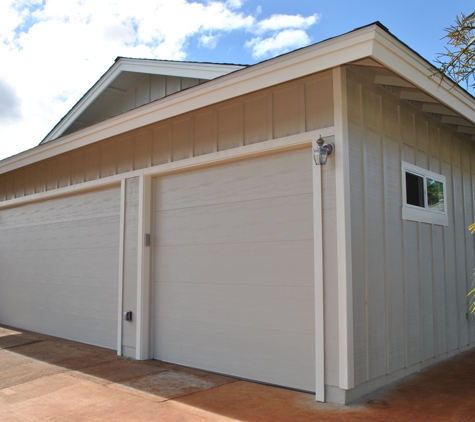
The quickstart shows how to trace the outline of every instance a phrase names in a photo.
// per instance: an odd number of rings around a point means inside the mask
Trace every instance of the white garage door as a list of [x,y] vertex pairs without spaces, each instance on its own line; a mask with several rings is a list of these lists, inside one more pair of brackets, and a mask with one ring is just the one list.
[[117,341],[117,327],[120,188],[106,189],[26,205],[0,211],[0,323],[33,331],[115,349]]
[[154,247],[153,290],[154,358],[254,380],[315,392],[315,337],[312,178],[311,152],[307,150],[297,150],[155,179],[154,196]]

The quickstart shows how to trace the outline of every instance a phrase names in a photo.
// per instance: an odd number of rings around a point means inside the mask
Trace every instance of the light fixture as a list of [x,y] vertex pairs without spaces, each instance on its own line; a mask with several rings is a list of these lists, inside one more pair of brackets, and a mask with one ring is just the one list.
[[313,150],[313,157],[316,165],[325,165],[327,161],[327,158],[333,154],[334,150],[334,144],[330,143],[325,143],[325,142],[320,135],[318,140],[316,141],[317,145],[317,148]]

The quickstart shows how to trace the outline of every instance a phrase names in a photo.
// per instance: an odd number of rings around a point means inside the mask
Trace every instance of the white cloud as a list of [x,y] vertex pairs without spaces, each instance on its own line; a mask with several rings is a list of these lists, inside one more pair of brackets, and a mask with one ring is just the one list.
[[20,119],[21,115],[21,100],[17,95],[15,91],[7,82],[0,78],[0,121],[4,126]]
[[258,22],[257,27],[257,32],[261,33],[269,31],[274,31],[284,29],[294,28],[301,29],[305,29],[313,25],[318,22],[320,18],[317,14],[307,17],[303,17],[300,15],[290,15],[276,14],[267,19]]
[[277,55],[309,44],[310,43],[310,39],[306,32],[302,30],[287,29],[277,33],[270,37],[262,39],[259,37],[253,39],[245,43],[245,47],[251,49],[252,55],[255,59],[261,59],[265,57]]
[[239,0],[227,0],[226,3],[230,8],[237,9],[241,8],[244,2],[245,1]]
[[202,35],[200,38],[200,45],[206,48],[213,49],[216,47],[217,43],[218,40],[216,36],[210,35]]
[[210,49],[214,49],[227,33],[239,31],[243,37],[251,33],[259,36],[246,44],[251,50],[254,58],[260,58],[302,46],[310,41],[304,30],[317,22],[319,16],[278,15],[259,21],[256,16],[240,11],[246,0],[212,0],[202,3],[188,0],[0,0],[0,76],[16,108],[11,116],[23,116],[17,123],[10,119],[8,125],[0,124],[0,159],[36,145],[111,65],[117,56],[184,60],[187,56],[187,47],[191,42]]

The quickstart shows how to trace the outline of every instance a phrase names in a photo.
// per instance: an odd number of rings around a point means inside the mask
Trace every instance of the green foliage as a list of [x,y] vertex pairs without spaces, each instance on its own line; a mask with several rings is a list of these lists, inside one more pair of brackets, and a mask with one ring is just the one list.
[[440,66],[438,73],[440,77],[444,74],[450,77],[457,83],[465,82],[467,86],[475,87],[475,37],[474,33],[475,27],[475,11],[467,16],[462,13],[456,17],[456,23],[445,29],[448,47],[445,48],[446,52],[438,54],[436,61]]

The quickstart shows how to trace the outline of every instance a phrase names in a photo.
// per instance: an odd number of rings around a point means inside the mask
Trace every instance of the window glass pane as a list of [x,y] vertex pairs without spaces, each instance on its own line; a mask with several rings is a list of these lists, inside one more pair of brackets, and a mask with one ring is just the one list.
[[441,212],[445,212],[444,200],[443,183],[439,181],[427,178],[427,195],[428,209]]
[[423,177],[406,171],[406,204],[412,205],[424,208],[425,207],[424,200]]

